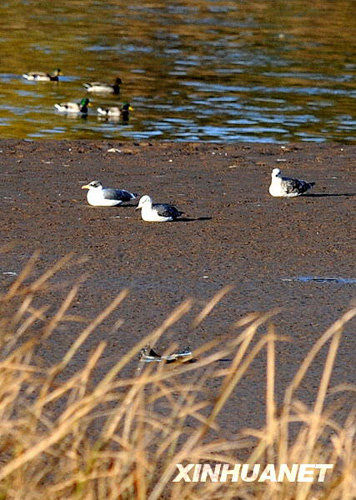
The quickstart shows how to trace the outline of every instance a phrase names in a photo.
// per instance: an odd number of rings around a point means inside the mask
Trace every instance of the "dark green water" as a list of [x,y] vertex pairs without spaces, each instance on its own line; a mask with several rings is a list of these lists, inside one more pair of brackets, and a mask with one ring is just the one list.
[[[355,142],[356,117],[356,4],[354,0],[305,1],[299,0],[232,1],[216,0],[138,1],[60,0],[56,1],[3,0],[0,5],[0,137],[5,138],[112,138],[134,140],[192,140],[282,142],[287,141],[326,141]],[[115,97],[95,96],[87,119],[62,116],[55,112],[54,103],[70,100],[77,102],[87,95],[82,83],[98,79],[111,82],[119,75],[123,82],[120,95]],[[96,107],[103,105],[113,105],[129,101],[135,109],[128,123],[102,121],[97,118]],[[21,77],[22,73],[33,70],[50,72],[59,67],[64,74],[59,83],[28,82]]]

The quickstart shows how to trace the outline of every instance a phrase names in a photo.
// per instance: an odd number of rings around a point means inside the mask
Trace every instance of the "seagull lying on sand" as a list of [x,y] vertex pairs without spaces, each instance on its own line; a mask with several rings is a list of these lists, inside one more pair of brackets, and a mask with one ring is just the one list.
[[174,206],[167,204],[153,204],[151,199],[147,194],[140,199],[136,210],[141,209],[141,216],[144,221],[151,222],[166,222],[175,220],[175,219],[180,216],[185,212],[178,211]]
[[307,182],[303,180],[293,179],[294,178],[283,177],[281,172],[279,168],[273,169],[271,174],[272,180],[269,188],[269,192],[271,196],[276,197],[295,197],[299,196],[303,194],[315,185],[315,182]]
[[82,189],[88,189],[87,198],[88,203],[93,206],[114,206],[122,204],[123,202],[127,202],[137,197],[137,194],[129,192],[125,190],[110,188],[105,188],[100,181],[95,180],[86,185],[82,186],[81,190]]
[[58,112],[63,113],[81,114],[84,115],[88,114],[89,99],[87,98],[83,98],[79,103],[69,102],[62,103],[54,105]]

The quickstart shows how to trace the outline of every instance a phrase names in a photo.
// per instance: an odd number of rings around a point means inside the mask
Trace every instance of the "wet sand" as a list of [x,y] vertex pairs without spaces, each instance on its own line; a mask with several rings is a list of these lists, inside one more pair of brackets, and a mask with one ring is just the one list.
[[[99,339],[105,339],[108,343],[103,369],[163,320],[172,309],[189,296],[197,300],[192,314],[225,285],[232,285],[233,289],[199,328],[187,337],[187,326],[192,315],[175,326],[171,333],[180,347],[196,348],[206,341],[226,334],[230,324],[251,312],[282,308],[274,320],[276,331],[292,340],[278,344],[278,381],[276,389],[280,401],[282,392],[310,348],[325,329],[355,302],[356,284],[330,281],[298,281],[300,277],[356,279],[355,258],[356,146],[316,144],[278,145],[187,143],[121,143],[113,141],[44,141],[36,142],[5,140],[0,142],[1,172],[0,202],[2,206],[2,245],[16,242],[16,246],[1,254],[1,288],[15,279],[8,272],[18,273],[36,249],[41,251],[38,274],[69,252],[88,257],[86,264],[64,270],[55,280],[73,279],[85,273],[89,273],[71,310],[90,319],[106,306],[123,287],[130,287],[131,293],[117,313],[88,339],[74,363],[78,367]],[[143,222],[133,203],[115,208],[92,208],[86,202],[86,192],[80,189],[82,185],[98,178],[104,184],[152,196],[155,201],[172,203],[185,212],[183,220],[174,223],[156,224]],[[229,403],[222,418],[232,432],[245,425],[258,426],[264,422],[264,392],[265,356],[260,355]],[[309,195],[294,199],[273,199],[268,193],[271,169],[279,166],[285,174],[317,182]],[[354,362],[355,342],[355,321],[346,327],[333,374],[332,385],[342,382],[355,383],[356,367]],[[51,360],[59,359],[72,342],[79,327],[68,323],[44,349],[43,356]],[[300,397],[309,402],[313,399],[323,366],[325,351],[317,359],[300,392]],[[113,327],[118,319],[125,321],[118,329]],[[61,293],[52,291],[54,303]],[[162,342],[162,349],[170,343],[168,339]]]

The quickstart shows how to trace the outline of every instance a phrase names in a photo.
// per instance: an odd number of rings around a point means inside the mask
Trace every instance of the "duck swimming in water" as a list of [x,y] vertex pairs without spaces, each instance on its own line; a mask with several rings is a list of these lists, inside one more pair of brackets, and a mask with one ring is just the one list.
[[56,69],[52,74],[41,72],[32,72],[26,73],[22,75],[23,77],[24,78],[30,81],[58,81],[61,73],[61,69]]
[[97,110],[98,115],[108,118],[128,120],[129,118],[130,111],[133,111],[134,108],[128,103],[126,103],[121,107],[111,107],[105,108],[99,107]]
[[108,93],[119,94],[120,92],[120,84],[122,84],[122,80],[118,77],[113,84],[106,83],[97,81],[88,83],[85,83],[84,86],[87,90],[88,92],[99,93]]
[[65,113],[82,114],[84,115],[88,113],[88,106],[90,105],[89,100],[88,98],[83,98],[79,103],[69,102],[62,103],[54,105],[58,112]]

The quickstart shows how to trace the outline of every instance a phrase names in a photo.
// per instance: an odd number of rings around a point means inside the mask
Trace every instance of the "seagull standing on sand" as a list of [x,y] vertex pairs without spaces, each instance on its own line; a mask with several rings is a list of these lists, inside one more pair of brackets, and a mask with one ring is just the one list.
[[173,221],[184,213],[178,210],[173,206],[168,204],[153,204],[151,199],[147,194],[140,199],[136,210],[141,209],[141,216],[144,221],[151,222],[166,222]]
[[303,180],[293,179],[294,178],[283,177],[281,172],[279,168],[273,168],[271,175],[272,179],[269,188],[269,192],[271,196],[276,197],[295,197],[299,196],[303,194],[315,185],[315,182],[307,182]]
[[87,198],[88,203],[93,206],[116,206],[129,201],[136,198],[137,194],[129,192],[125,190],[110,188],[105,188],[100,181],[95,180],[86,185],[82,186],[81,190],[82,189],[88,189]]

